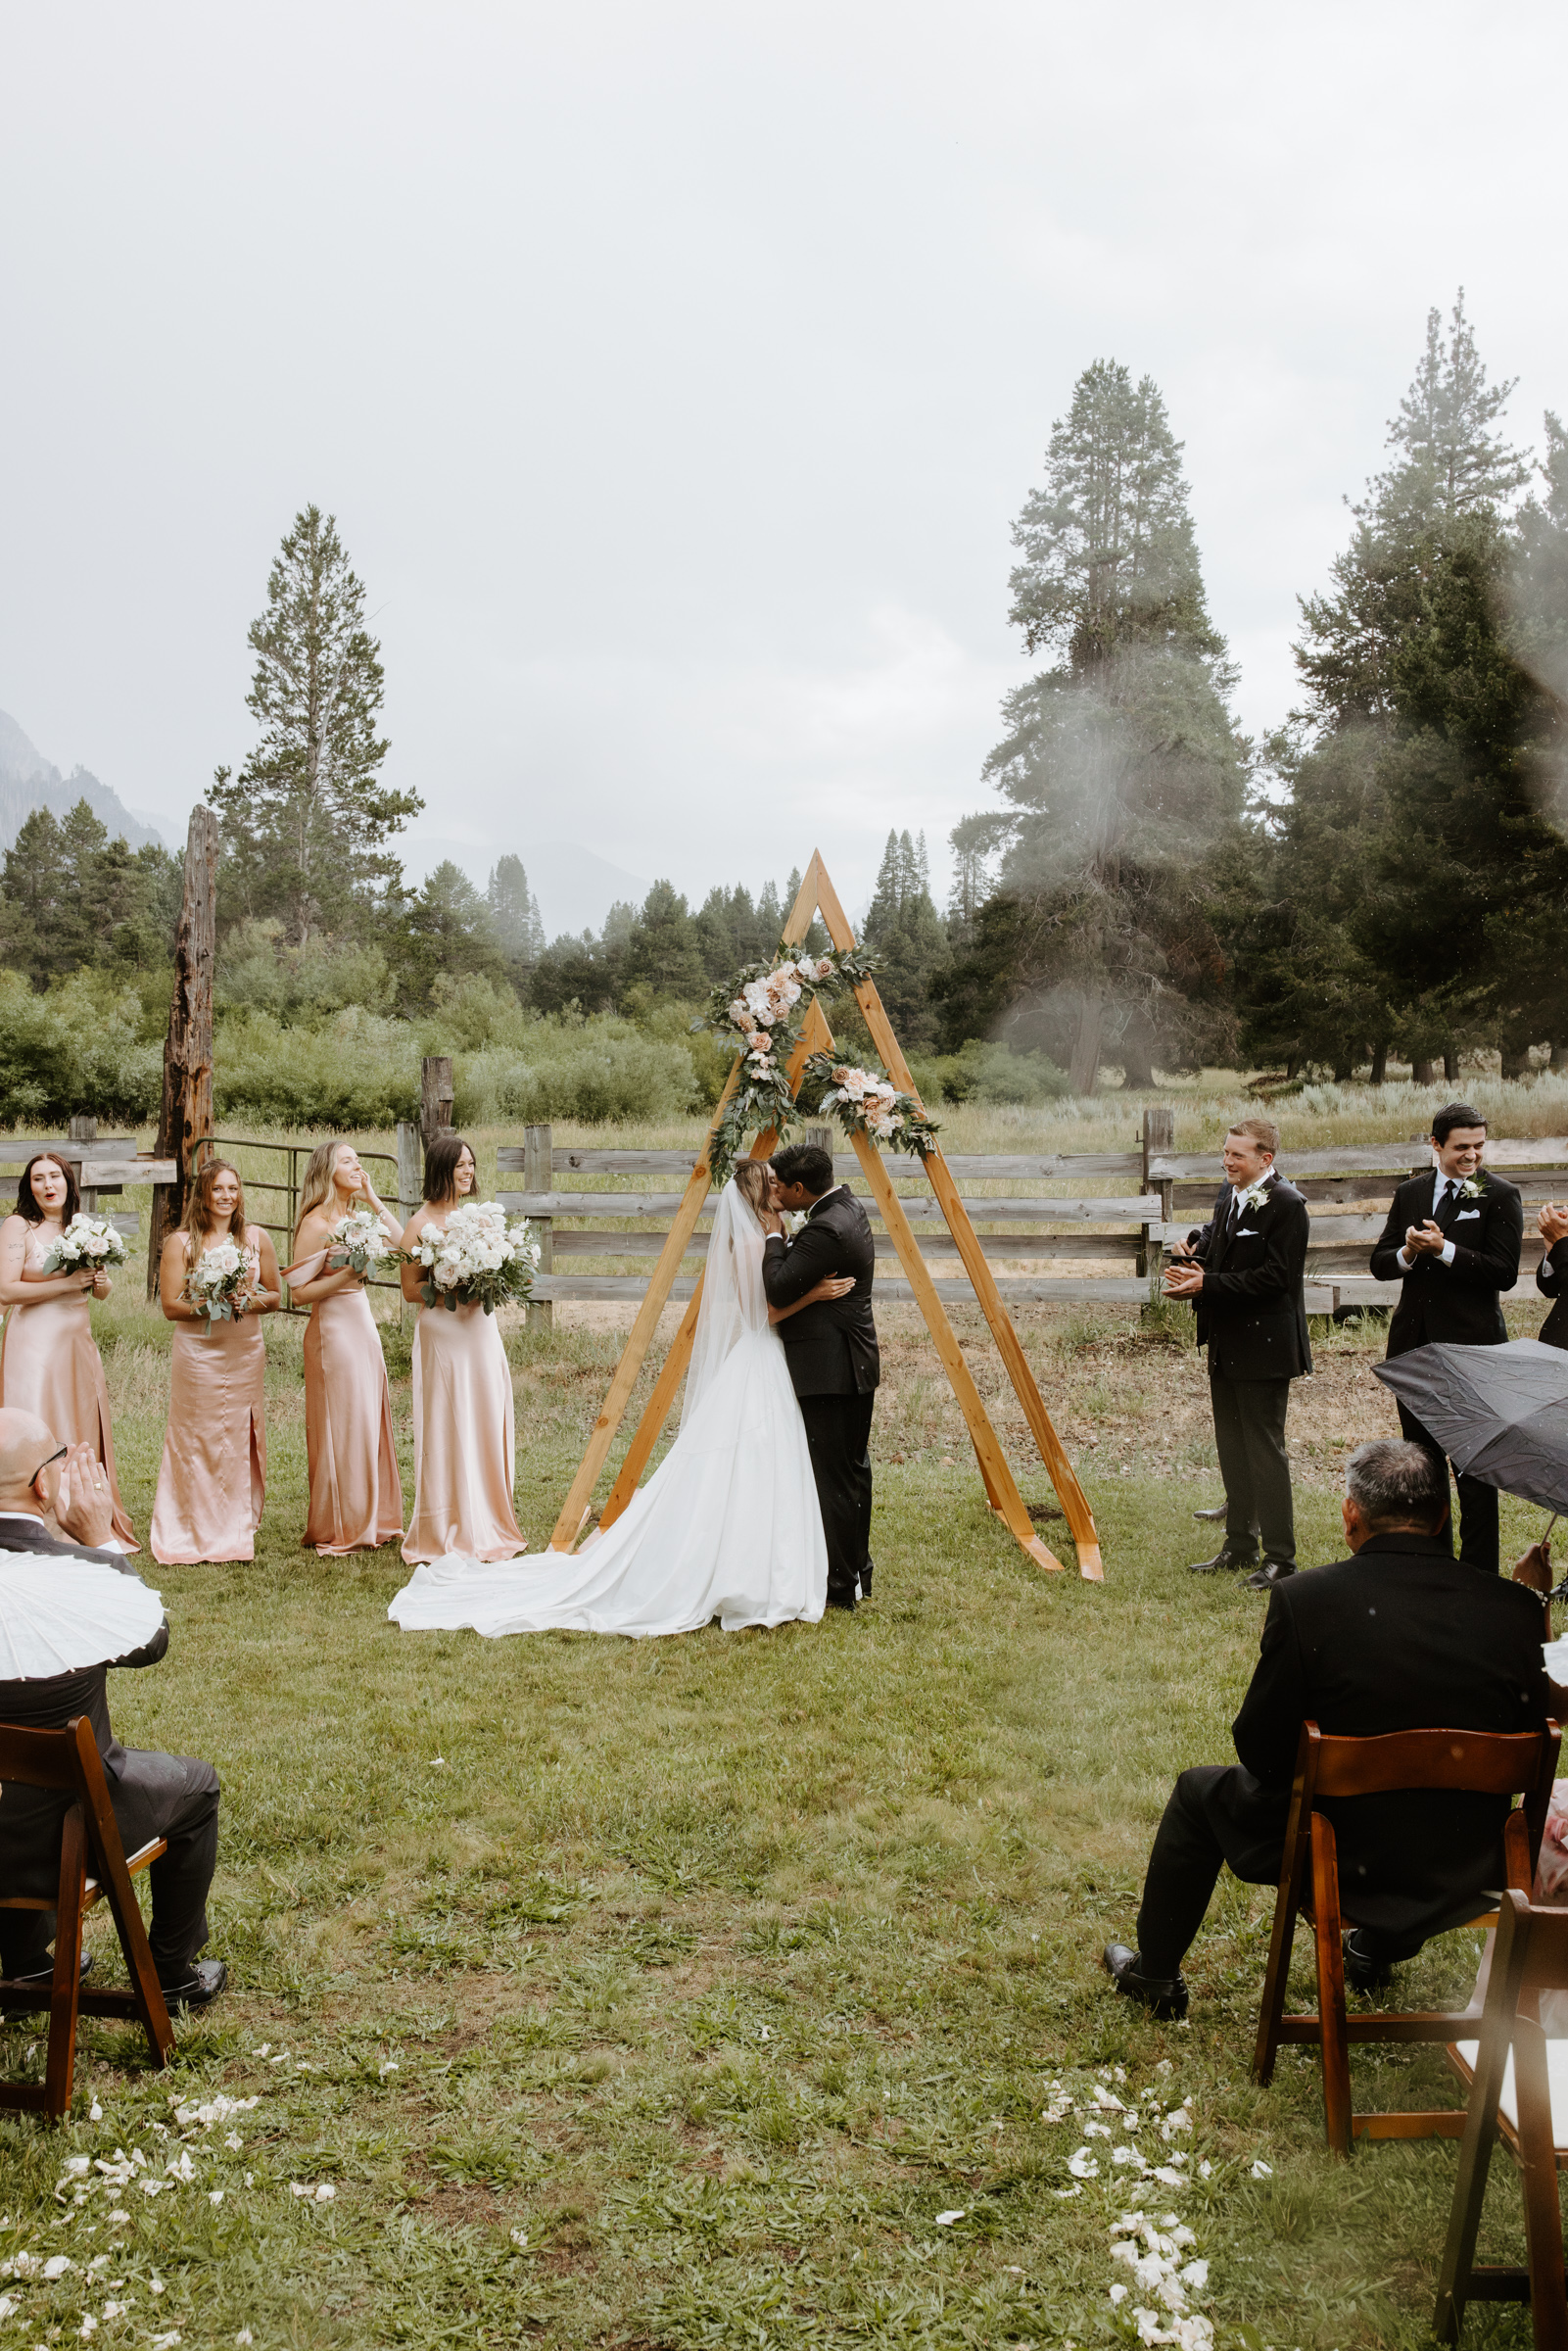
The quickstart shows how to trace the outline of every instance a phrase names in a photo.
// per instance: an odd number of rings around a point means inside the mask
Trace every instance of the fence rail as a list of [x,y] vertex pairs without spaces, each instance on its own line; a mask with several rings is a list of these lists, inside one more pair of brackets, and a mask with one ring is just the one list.
[[[1084,1184],[1082,1193],[966,1193],[964,1202],[986,1259],[1013,1269],[997,1276],[1000,1294],[1018,1303],[1136,1303],[1148,1297],[1164,1250],[1187,1234],[1212,1206],[1220,1179],[1218,1153],[1179,1154],[1167,1148],[1172,1113],[1147,1112],[1143,1150],[1119,1153],[952,1155],[945,1161],[953,1176],[972,1184]],[[528,1128],[524,1147],[499,1150],[500,1171],[523,1174],[527,1188],[499,1195],[510,1213],[527,1215],[539,1227],[544,1250],[534,1313],[547,1322],[555,1301],[632,1301],[646,1295],[647,1277],[634,1271],[591,1271],[659,1254],[682,1197],[678,1190],[599,1188],[608,1177],[685,1178],[693,1164],[690,1152],[556,1148],[548,1126]],[[1281,1153],[1282,1172],[1307,1195],[1310,1213],[1306,1293],[1308,1312],[1325,1313],[1357,1304],[1393,1304],[1400,1285],[1373,1281],[1367,1264],[1398,1181],[1431,1168],[1431,1150],[1413,1142]],[[1488,1145],[1487,1163],[1537,1204],[1568,1188],[1568,1138],[1498,1139]],[[937,1276],[958,1253],[932,1195],[918,1190],[900,1201]],[[879,1261],[897,1256],[873,1201],[866,1203]],[[692,1234],[682,1265],[694,1270],[706,1254],[709,1211]],[[918,1158],[887,1156],[884,1167],[898,1180],[923,1177]],[[889,1302],[911,1298],[909,1283],[878,1274],[877,1296]],[[948,1305],[974,1301],[968,1277],[935,1285]],[[835,1178],[858,1181],[860,1165],[852,1153],[833,1152]],[[1529,1273],[1543,1255],[1539,1237],[1527,1232],[1522,1269]],[[1136,1190],[1101,1195],[1089,1183],[1125,1178]],[[695,1271],[685,1271],[670,1293],[675,1301],[690,1298]],[[1093,1262],[1108,1270],[1092,1276],[1074,1270]],[[1133,1261],[1137,1271],[1115,1272],[1117,1262]],[[559,1180],[572,1175],[589,1180],[575,1188]]]

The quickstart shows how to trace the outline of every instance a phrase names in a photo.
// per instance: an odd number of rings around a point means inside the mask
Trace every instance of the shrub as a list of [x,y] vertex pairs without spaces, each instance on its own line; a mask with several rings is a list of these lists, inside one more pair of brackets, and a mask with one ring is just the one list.
[[214,1043],[214,1103],[220,1119],[244,1111],[271,1125],[311,1128],[382,1128],[418,1117],[421,1047],[410,1025],[350,1006],[318,1026],[286,1027],[265,1011],[232,1014],[220,1024]]
[[156,1114],[162,1089],[162,1048],[141,1035],[143,1007],[136,989],[119,985],[107,973],[83,969],[55,984],[46,994],[35,994],[23,973],[0,971],[0,1118],[11,1124],[62,1126],[77,1112],[137,1123]]
[[592,1020],[574,1029],[540,1021],[525,1051],[494,1045],[454,1059],[454,1120],[459,1126],[566,1120],[587,1124],[614,1121],[656,1122],[686,1115],[697,1099],[691,1055],[685,1047],[644,1037],[612,1020]]
[[1070,1091],[1069,1076],[1041,1053],[1016,1053],[1003,1044],[972,1039],[958,1053],[923,1063],[915,1076],[926,1099],[928,1080],[946,1101],[990,1106],[1014,1105],[1031,1107],[1066,1098]]
[[247,919],[227,934],[219,950],[214,978],[214,1009],[264,1011],[291,1023],[303,1017],[317,1024],[323,1015],[356,1007],[383,1014],[392,1010],[396,984],[385,955],[376,947],[314,938],[299,948],[282,945],[283,926],[278,921]]

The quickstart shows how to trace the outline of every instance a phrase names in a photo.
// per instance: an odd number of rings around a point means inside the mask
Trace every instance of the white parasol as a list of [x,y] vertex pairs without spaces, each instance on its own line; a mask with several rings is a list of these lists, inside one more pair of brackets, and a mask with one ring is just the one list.
[[161,1594],[131,1576],[95,1561],[0,1550],[0,1680],[38,1679],[108,1662],[146,1645],[156,1634],[165,1616]]

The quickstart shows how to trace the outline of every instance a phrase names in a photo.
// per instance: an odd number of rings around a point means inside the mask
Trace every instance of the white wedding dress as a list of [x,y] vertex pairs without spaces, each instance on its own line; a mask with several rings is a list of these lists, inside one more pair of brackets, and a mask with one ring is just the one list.
[[717,1617],[725,1630],[822,1619],[827,1597],[827,1549],[804,1427],[779,1338],[768,1322],[762,1271],[763,1233],[747,1202],[731,1180],[720,1194],[679,1433],[666,1458],[614,1524],[570,1556],[546,1552],[493,1564],[454,1556],[420,1565],[390,1605],[389,1616],[404,1630],[471,1628],[487,1638],[558,1628],[648,1638],[693,1631]]

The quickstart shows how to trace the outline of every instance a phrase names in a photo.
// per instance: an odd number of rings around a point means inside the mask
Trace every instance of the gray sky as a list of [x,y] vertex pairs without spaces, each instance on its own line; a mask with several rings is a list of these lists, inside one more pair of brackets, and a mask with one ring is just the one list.
[[0,2],[0,700],[53,761],[85,764],[177,837],[214,765],[248,747],[246,638],[279,536],[307,501],[335,510],[384,645],[391,777],[430,801],[424,832],[500,849],[564,839],[689,890],[784,872],[820,843],[846,900],[865,898],[888,826],[927,829],[942,885],[947,828],[975,805],[1001,696],[1028,667],[1006,622],[1009,529],[1078,371],[1102,355],[1157,376],[1183,440],[1212,609],[1242,666],[1241,716],[1258,728],[1290,706],[1295,594],[1319,585],[1421,348],[1425,312],[1462,284],[1493,375],[1519,375],[1514,430],[1534,442],[1543,407],[1568,408],[1568,315],[1560,299],[1562,9],[1393,5],[1073,7],[1010,0],[557,5],[269,0],[266,9]]

